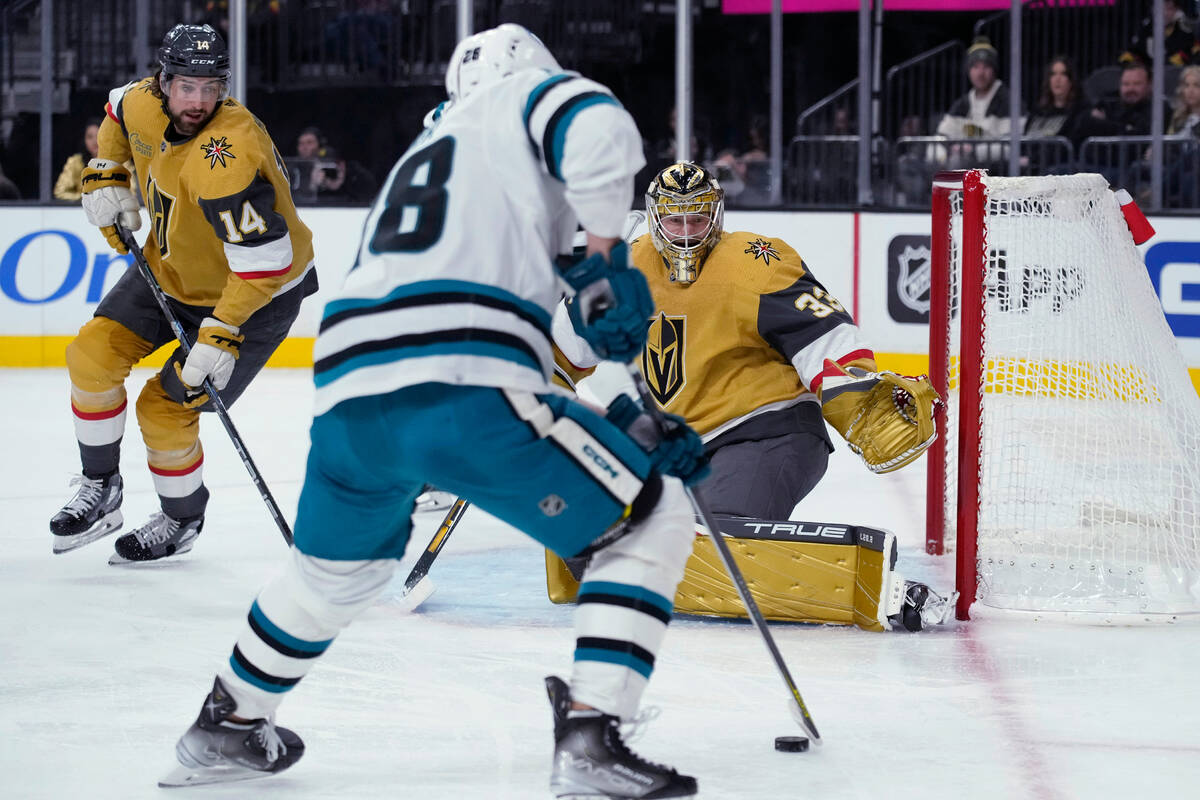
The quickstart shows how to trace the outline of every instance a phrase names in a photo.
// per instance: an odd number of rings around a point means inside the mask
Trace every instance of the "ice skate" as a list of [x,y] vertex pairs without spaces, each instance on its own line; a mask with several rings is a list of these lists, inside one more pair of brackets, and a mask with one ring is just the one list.
[[570,711],[570,690],[561,679],[552,676],[545,679],[554,717],[556,743],[551,778],[551,791],[558,800],[656,800],[660,798],[692,798],[698,790],[695,778],[677,773],[674,769],[646,761],[629,750],[622,737],[619,718],[599,711]]
[[115,554],[108,559],[110,565],[152,561],[189,552],[203,527],[203,516],[187,520],[177,520],[157,511],[145,525],[118,538],[115,543]]
[[75,495],[50,521],[50,530],[53,535],[53,552],[57,554],[71,551],[97,540],[120,529],[124,523],[120,510],[123,494],[123,484],[120,474],[115,473],[107,478],[89,478],[84,475],[75,476],[70,483],[80,487]]
[[415,505],[415,513],[443,511],[449,508],[457,500],[456,496],[448,492],[437,490],[424,491],[416,498]]
[[158,786],[166,788],[238,781],[266,777],[283,771],[300,759],[304,751],[303,741],[291,730],[275,726],[272,719],[259,719],[244,723],[231,722],[227,718],[236,711],[236,703],[217,677],[201,709],[198,718],[176,744],[176,756],[180,764],[159,780]]
[[952,614],[958,593],[953,591],[946,597],[941,596],[924,584],[912,581],[905,581],[905,595],[900,613],[893,615],[889,618],[895,628],[915,632],[931,626],[945,623]]

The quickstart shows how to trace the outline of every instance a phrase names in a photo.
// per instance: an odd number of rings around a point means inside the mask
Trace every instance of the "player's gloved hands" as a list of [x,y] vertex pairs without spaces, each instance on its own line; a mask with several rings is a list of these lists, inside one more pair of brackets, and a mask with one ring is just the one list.
[[645,276],[628,266],[628,245],[619,241],[613,247],[607,260],[601,253],[595,253],[570,268],[563,277],[577,293],[567,306],[574,329],[601,358],[628,363],[640,353],[646,342],[649,318],[655,309]]
[[179,373],[180,380],[189,387],[200,387],[206,378],[211,378],[214,387],[218,390],[224,389],[230,378],[244,338],[239,332],[239,328],[222,322],[214,317],[206,317],[201,323],[196,341]]
[[626,394],[620,394],[608,407],[605,418],[627,432],[634,441],[648,453],[655,469],[661,473],[679,478],[687,485],[693,485],[704,479],[711,471],[701,438],[680,416],[663,413],[661,421],[657,420]]
[[131,177],[129,171],[116,161],[94,157],[83,170],[81,176],[82,205],[89,223],[98,226],[112,248],[122,254],[128,253],[128,249],[118,234],[115,226],[118,220],[127,231],[136,231],[142,226],[138,203],[131,190]]

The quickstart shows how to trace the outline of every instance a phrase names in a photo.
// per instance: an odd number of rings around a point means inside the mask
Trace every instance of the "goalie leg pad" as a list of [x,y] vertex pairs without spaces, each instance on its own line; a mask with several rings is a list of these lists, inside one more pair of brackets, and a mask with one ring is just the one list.
[[580,583],[575,624],[577,636],[572,684],[572,698],[628,721],[635,715],[672,613],[672,603],[694,535],[692,509],[679,480],[665,477],[658,502],[642,521],[632,524],[626,535],[594,553]]
[[343,628],[372,603],[389,583],[397,562],[393,559],[335,561],[312,557],[294,548],[283,572],[266,586],[252,605],[229,660],[218,675],[236,701],[238,715],[251,718],[266,717],[273,713],[289,691],[305,676]]

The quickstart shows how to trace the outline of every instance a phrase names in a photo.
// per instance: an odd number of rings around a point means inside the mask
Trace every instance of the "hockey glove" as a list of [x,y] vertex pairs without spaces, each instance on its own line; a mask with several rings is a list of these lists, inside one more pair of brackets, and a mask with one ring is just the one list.
[[574,329],[601,358],[628,363],[640,353],[646,342],[649,318],[655,309],[645,276],[628,266],[628,246],[622,241],[613,246],[608,259],[596,252],[567,270],[563,277],[576,293],[567,306]]
[[179,374],[181,381],[189,387],[200,387],[208,377],[217,390],[224,389],[230,379],[244,337],[239,334],[239,328],[222,322],[213,317],[206,317],[201,323],[196,340]]
[[860,456],[870,471],[878,473],[894,471],[914,461],[937,438],[933,417],[942,401],[926,376],[908,377],[889,372],[869,372],[857,367],[844,368],[830,360],[825,360],[825,369],[838,372],[825,377],[819,393],[823,416],[846,440],[851,450]]
[[115,225],[118,220],[127,231],[136,231],[142,226],[138,203],[131,190],[131,175],[125,167],[110,159],[92,158],[81,174],[82,206],[89,222],[99,227],[111,247],[119,253],[126,254],[128,249],[118,234]]
[[605,418],[622,429],[644,450],[649,454],[652,464],[658,472],[680,478],[687,485],[693,485],[704,479],[711,471],[701,438],[680,416],[663,413],[661,422],[642,409],[629,395],[620,394],[608,407]]

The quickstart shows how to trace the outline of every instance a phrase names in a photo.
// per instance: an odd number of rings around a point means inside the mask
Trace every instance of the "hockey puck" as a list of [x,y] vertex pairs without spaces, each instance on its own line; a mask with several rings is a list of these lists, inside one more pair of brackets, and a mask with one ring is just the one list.
[[781,736],[775,738],[775,750],[783,752],[804,752],[809,749],[810,741],[807,737],[799,736]]

